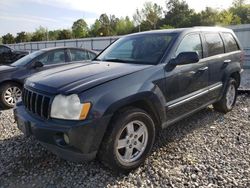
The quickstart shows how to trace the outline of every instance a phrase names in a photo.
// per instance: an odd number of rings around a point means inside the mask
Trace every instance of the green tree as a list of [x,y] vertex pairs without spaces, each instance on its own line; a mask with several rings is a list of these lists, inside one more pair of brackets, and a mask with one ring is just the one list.
[[48,37],[48,33],[47,29],[41,26],[33,33],[31,40],[32,41],[40,41],[49,40]]
[[89,35],[92,37],[101,36],[101,30],[100,32],[101,28],[101,24],[99,20],[97,18],[95,22],[93,25],[92,24],[90,28]]
[[233,6],[236,7],[241,7],[246,4],[246,0],[234,0],[233,2]]
[[0,44],[2,44],[2,37],[0,37]]
[[206,7],[206,9],[205,10],[201,12],[201,25],[208,26],[212,26],[217,24],[215,23],[218,23],[219,16],[219,12],[216,10],[210,7]]
[[72,32],[70,30],[64,29],[60,31],[58,35],[58,39],[57,37],[58,40],[71,39],[72,37]]
[[49,31],[48,34],[48,39],[51,40],[57,40],[58,36],[60,32],[60,30],[52,30],[54,31]]
[[134,15],[133,14],[133,19],[135,24],[138,28],[139,32],[141,31],[141,25],[144,20],[144,14],[138,9],[136,9],[136,11]]
[[120,20],[113,15],[110,15],[110,17],[106,14],[101,14],[99,19],[100,25],[100,27],[99,31],[101,36],[108,36],[115,35],[116,33],[115,31],[116,25],[118,22]]
[[249,24],[250,22],[250,5],[248,4],[246,4],[238,3],[238,5],[236,4],[238,6],[234,6],[230,8],[230,12],[232,12],[235,16],[239,17],[242,24]]
[[72,33],[75,39],[76,38],[82,38],[87,36],[88,34],[88,26],[84,19],[79,19],[73,23],[72,29]]
[[166,6],[167,10],[165,12],[165,18],[161,21],[162,25],[164,24],[173,26],[174,27],[188,27],[193,25],[191,21],[192,21],[192,18],[195,13],[193,9],[190,9],[188,5],[185,1],[181,0],[170,0],[166,1]]
[[10,44],[15,43],[15,39],[13,35],[9,33],[5,34],[7,35],[2,36],[2,40],[3,44]]
[[158,5],[155,2],[154,4],[151,2],[147,2],[144,4],[144,8],[142,9],[142,13],[145,15],[142,17],[145,17],[147,22],[149,22],[149,23],[152,27],[152,29],[156,29],[158,21],[162,18],[162,7]]
[[105,36],[109,36],[111,33],[111,29],[109,17],[108,18],[107,14],[101,14],[99,20],[101,28],[99,29],[100,33],[100,35]]
[[174,29],[174,27],[170,25],[165,25],[167,24],[163,25],[159,28],[162,29]]
[[120,18],[118,22],[117,21],[115,30],[117,34],[118,35],[122,35],[132,33],[133,29],[134,31],[134,26],[133,22],[128,18],[130,17],[126,17],[124,20],[124,18]]
[[26,42],[30,41],[30,37],[27,33],[23,31],[24,32],[21,32],[17,33],[17,35],[15,39],[16,43]]
[[223,12],[222,10],[219,14],[218,20],[218,24],[225,26],[228,25],[232,25],[239,24],[241,23],[240,19],[236,14],[235,16],[232,12],[225,10]]

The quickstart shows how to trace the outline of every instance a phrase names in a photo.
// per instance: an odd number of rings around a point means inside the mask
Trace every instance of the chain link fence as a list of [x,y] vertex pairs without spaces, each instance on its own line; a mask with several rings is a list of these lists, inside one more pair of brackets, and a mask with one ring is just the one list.
[[23,50],[31,52],[33,52],[41,49],[55,47],[67,46],[72,47],[78,47],[87,49],[91,50],[100,51],[102,50],[119,38],[121,37],[119,36],[110,37],[98,37],[94,38],[76,39],[65,40],[47,41],[32,42],[13,44],[12,44],[7,45],[17,50]]
[[[11,44],[7,45],[17,50],[23,50],[31,52],[39,50],[44,48],[57,47],[63,46],[78,47],[97,51],[101,51],[109,45],[116,40],[122,36],[113,36],[111,37],[97,37],[93,38],[77,39],[64,40],[48,41],[32,42],[13,44]],[[250,70],[250,24],[242,24],[244,25],[229,26],[227,27],[233,29],[235,33],[239,39],[245,51],[245,62],[244,67]]]

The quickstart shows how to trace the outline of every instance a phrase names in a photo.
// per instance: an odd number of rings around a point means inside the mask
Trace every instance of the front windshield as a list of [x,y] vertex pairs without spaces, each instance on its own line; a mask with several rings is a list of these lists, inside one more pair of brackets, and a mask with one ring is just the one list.
[[30,61],[39,55],[43,53],[43,51],[37,51],[32,53],[28,55],[27,55],[11,64],[11,66],[23,66],[30,62]]
[[156,64],[160,61],[173,38],[174,38],[175,34],[171,33],[159,33],[155,34],[144,34],[125,37],[118,40],[109,47],[94,60],[105,61],[109,61],[126,63],[147,64]]

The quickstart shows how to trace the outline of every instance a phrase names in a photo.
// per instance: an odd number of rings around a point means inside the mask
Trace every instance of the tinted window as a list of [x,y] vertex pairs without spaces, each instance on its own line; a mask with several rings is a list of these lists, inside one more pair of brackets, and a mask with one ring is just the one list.
[[186,36],[182,41],[179,46],[176,52],[176,57],[179,53],[184,52],[196,52],[198,53],[200,58],[204,57],[203,56],[203,53],[201,41],[199,34],[193,34]]
[[13,66],[23,66],[27,64],[33,60],[35,58],[45,52],[42,51],[37,51],[32,53],[28,55],[27,55],[22,58],[11,64]]
[[2,46],[0,48],[0,53],[9,53],[10,51],[10,49],[6,47]]
[[124,37],[120,39],[119,39],[110,46],[103,52],[98,56],[96,60],[109,61],[125,63],[148,64],[156,64],[160,61],[164,54],[167,48],[171,42],[175,35],[174,33],[159,33],[155,34],[142,34],[131,36]]
[[88,53],[86,51],[82,50],[70,49],[72,61],[80,61],[89,59]]
[[240,49],[239,48],[235,39],[231,33],[223,33],[224,38],[225,42],[226,50],[228,52],[236,51]]
[[96,54],[91,52],[88,52],[90,59],[94,59],[96,56]]
[[205,34],[205,39],[207,44],[208,56],[211,56],[224,53],[224,49],[223,42],[219,34],[217,33],[208,33],[210,34]]
[[62,50],[52,51],[53,52],[48,52],[42,56],[37,59],[36,61],[39,61],[45,65],[60,63],[66,62],[65,61],[65,54],[63,48]]

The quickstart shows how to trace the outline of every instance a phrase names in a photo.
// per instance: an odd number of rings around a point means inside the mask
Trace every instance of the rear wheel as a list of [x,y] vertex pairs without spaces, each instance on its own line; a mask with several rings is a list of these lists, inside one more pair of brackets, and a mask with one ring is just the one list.
[[14,107],[16,103],[21,96],[22,94],[22,90],[20,85],[15,83],[4,83],[0,88],[0,97],[1,95],[0,102],[1,106],[5,109]]
[[101,148],[99,152],[99,157],[104,164],[113,170],[117,172],[121,172],[125,173],[130,171],[136,168],[142,164],[150,152],[152,148],[155,138],[155,128],[154,123],[152,119],[149,114],[142,110],[137,108],[131,108],[133,109],[128,109],[118,114],[111,123],[110,131],[109,129],[102,143]]
[[215,110],[224,113],[226,113],[232,110],[235,104],[237,97],[237,83],[235,79],[231,78],[230,79],[229,81],[228,81],[226,89],[221,100],[214,104],[213,105]]

